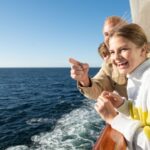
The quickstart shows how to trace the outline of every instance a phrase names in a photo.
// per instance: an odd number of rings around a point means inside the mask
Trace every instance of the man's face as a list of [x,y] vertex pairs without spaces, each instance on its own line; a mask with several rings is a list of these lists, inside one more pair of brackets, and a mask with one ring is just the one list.
[[104,40],[105,45],[106,43],[107,49],[108,47],[109,39],[110,35],[113,30],[114,26],[112,23],[106,23],[104,26],[103,30]]

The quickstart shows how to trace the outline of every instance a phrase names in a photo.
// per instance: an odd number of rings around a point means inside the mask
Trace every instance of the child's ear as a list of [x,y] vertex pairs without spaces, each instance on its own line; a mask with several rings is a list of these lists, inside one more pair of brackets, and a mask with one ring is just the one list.
[[148,44],[144,44],[142,48],[142,52],[141,50],[142,54],[141,52],[142,56],[148,53]]
[[150,53],[150,42],[148,42],[147,45],[147,53]]

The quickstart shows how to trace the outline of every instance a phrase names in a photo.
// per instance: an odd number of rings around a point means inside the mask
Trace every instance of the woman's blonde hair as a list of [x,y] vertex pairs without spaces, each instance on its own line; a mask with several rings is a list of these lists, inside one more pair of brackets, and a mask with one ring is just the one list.
[[98,52],[101,57],[103,58],[110,55],[109,51],[107,47],[104,42],[100,44],[98,48]]

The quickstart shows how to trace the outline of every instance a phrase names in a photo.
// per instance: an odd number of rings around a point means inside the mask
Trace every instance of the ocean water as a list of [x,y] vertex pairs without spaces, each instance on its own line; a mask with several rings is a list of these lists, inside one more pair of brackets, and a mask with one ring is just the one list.
[[[77,90],[75,81],[71,79],[70,74],[70,68],[4,68],[0,70],[0,150],[91,150],[104,125],[104,123],[98,115],[93,107],[95,102],[87,99]],[[98,68],[91,68],[90,71],[90,75],[93,76],[98,70]]]

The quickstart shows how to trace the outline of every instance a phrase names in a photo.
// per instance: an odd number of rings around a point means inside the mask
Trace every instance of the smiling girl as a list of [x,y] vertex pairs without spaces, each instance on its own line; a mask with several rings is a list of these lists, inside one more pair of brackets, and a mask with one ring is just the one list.
[[[115,94],[110,92],[103,92],[96,102],[95,108],[100,115],[107,123],[111,125],[111,127],[122,133],[127,141],[128,149],[133,150],[150,150],[150,79],[150,59],[147,58],[148,48],[148,43],[147,38],[142,28],[136,24],[129,24],[115,30],[112,34],[109,41],[109,47],[110,55],[112,62],[118,69],[120,73],[127,75],[128,79],[127,90],[128,96],[128,100],[124,101],[121,96]],[[115,107],[119,107],[117,111]]]

